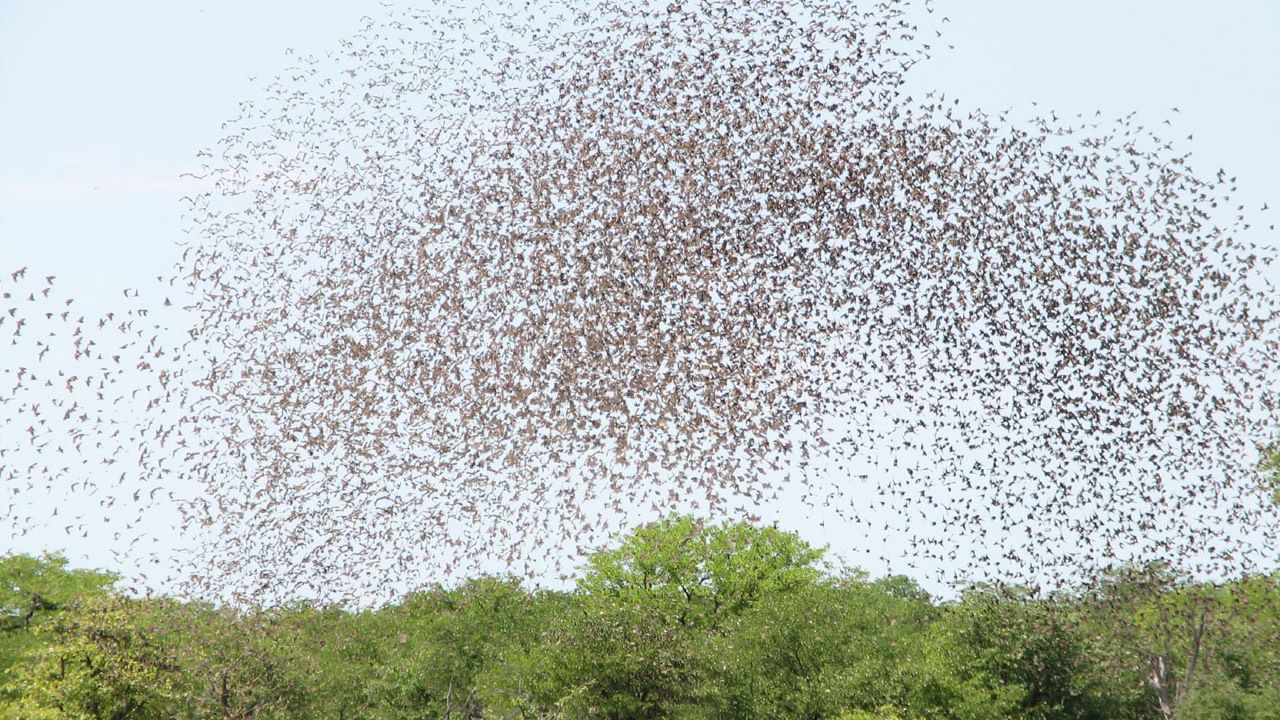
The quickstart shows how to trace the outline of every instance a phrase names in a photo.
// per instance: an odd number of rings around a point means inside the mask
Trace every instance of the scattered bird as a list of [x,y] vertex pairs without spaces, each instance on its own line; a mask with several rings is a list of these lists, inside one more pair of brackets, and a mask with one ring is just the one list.
[[[1049,111],[1029,122],[964,109],[957,98],[903,96],[905,70],[928,53],[888,4],[871,8],[843,0],[751,3],[705,0],[699,12],[648,13],[644,5],[580,6],[583,21],[478,50],[462,43],[472,22],[508,38],[537,24],[520,10],[472,19],[449,9],[376,20],[329,61],[306,60],[267,87],[272,103],[246,103],[200,171],[213,189],[187,202],[192,239],[161,295],[133,287],[71,324],[40,316],[72,301],[10,272],[6,359],[0,457],[0,488],[30,494],[33,482],[98,497],[127,521],[171,502],[193,533],[210,533],[191,594],[249,597],[315,582],[337,598],[384,594],[399,582],[504,558],[523,576],[543,559],[598,544],[638,513],[697,507],[714,516],[757,514],[792,487],[873,537],[902,536],[902,561],[961,576],[971,569],[1079,568],[1124,552],[1212,569],[1238,562],[1249,530],[1275,538],[1266,504],[1237,502],[1253,469],[1238,451],[1275,431],[1280,307],[1250,285],[1271,256],[1245,246],[1234,226],[1210,225],[1211,208],[1229,208],[1236,178],[1198,176],[1134,115],[1083,129]],[[76,456],[84,470],[42,466],[57,448]],[[44,357],[73,356],[55,384]],[[187,500],[171,494],[173,477],[192,483]]]

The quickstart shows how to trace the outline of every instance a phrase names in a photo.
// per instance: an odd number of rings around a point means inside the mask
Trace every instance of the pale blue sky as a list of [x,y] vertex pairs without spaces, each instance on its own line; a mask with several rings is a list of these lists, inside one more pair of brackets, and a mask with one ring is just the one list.
[[[223,0],[219,2],[0,0],[0,266],[31,264],[108,293],[121,284],[138,283],[167,269],[181,225],[177,200],[186,190],[178,175],[192,168],[194,152],[218,137],[220,122],[235,115],[237,102],[254,94],[250,76],[271,76],[288,65],[285,48],[323,53],[380,6],[372,0],[325,2],[293,0]],[[939,0],[937,13],[950,17],[937,58],[912,70],[916,87],[943,89],[967,105],[989,109],[1028,108],[1033,100],[1064,115],[1099,110],[1112,117],[1135,110],[1155,126],[1177,106],[1175,137],[1195,134],[1193,161],[1205,168],[1225,167],[1240,178],[1241,200],[1280,202],[1280,0],[1072,0]]]
[[[87,306],[97,297],[118,299],[121,287],[139,287],[170,268],[183,235],[179,198],[191,189],[178,175],[196,167],[194,153],[219,137],[221,122],[236,115],[238,101],[255,95],[250,76],[271,77],[290,64],[284,49],[320,54],[356,28],[362,15],[380,12],[374,0],[221,0],[207,3],[148,0],[0,0],[0,271],[27,265],[38,275],[53,274]],[[961,99],[962,107],[1030,112],[1032,102],[1066,117],[1098,110],[1111,119],[1135,111],[1148,126],[1161,128],[1192,153],[1192,166],[1209,174],[1222,167],[1239,178],[1239,200],[1256,209],[1265,202],[1280,207],[1280,0],[937,0],[938,15],[949,16],[935,59],[912,70],[912,90],[936,89]],[[64,549],[80,562],[113,566],[102,543],[76,544],[58,529],[10,550]],[[1255,240],[1275,245],[1280,237],[1263,229],[1277,219],[1263,215]],[[813,527],[795,527],[821,540]]]

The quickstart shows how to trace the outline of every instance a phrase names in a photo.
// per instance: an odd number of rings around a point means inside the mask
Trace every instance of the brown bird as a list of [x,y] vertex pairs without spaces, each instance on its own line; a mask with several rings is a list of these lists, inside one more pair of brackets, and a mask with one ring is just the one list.
[[[375,19],[333,57],[276,81],[201,159],[211,190],[186,202],[192,239],[168,283],[188,296],[173,309],[172,290],[122,288],[127,307],[101,307],[51,337],[14,335],[16,364],[68,355],[84,381],[46,390],[20,366],[9,406],[24,409],[0,444],[16,453],[46,440],[79,453],[86,467],[129,466],[125,477],[39,479],[110,494],[141,513],[171,498],[164,483],[183,477],[197,499],[177,503],[185,525],[215,531],[191,594],[246,597],[315,583],[336,599],[369,597],[493,557],[523,576],[539,561],[600,544],[637,509],[728,517],[762,514],[792,493],[857,527],[883,561],[937,566],[944,580],[994,570],[1031,579],[1035,567],[1073,572],[1123,553],[1223,569],[1251,533],[1275,537],[1264,496],[1239,481],[1255,471],[1239,450],[1275,433],[1280,307],[1253,287],[1273,253],[1251,251],[1233,228],[1213,225],[1216,207],[1234,207],[1225,172],[1201,178],[1134,114],[1085,129],[1047,109],[1034,121],[969,109],[936,91],[906,95],[902,85],[929,50],[889,4],[811,3],[707,1],[675,13],[571,2],[580,20],[515,44],[467,45],[474,19],[452,10]],[[533,8],[486,21],[503,37],[522,37],[539,21]],[[81,404],[79,413],[36,417],[45,392]],[[25,288],[38,310],[62,299]],[[8,310],[19,330],[33,308]],[[129,323],[164,317],[152,331]]]

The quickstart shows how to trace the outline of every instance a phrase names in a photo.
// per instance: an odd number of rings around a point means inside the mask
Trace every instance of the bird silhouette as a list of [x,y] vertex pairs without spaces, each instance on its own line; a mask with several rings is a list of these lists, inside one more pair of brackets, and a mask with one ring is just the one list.
[[[1280,307],[1256,281],[1271,255],[1240,240],[1250,215],[1231,199],[1236,178],[1200,176],[1135,114],[1087,125],[1033,103],[1030,120],[1006,110],[989,115],[935,91],[905,95],[904,78],[931,53],[897,3],[705,0],[672,13],[657,5],[566,3],[576,21],[544,28],[533,9],[475,17],[450,6],[388,12],[327,58],[304,58],[240,109],[198,173],[211,189],[184,201],[192,237],[174,271],[70,322],[61,283],[36,289],[19,268],[5,288],[17,385],[4,394],[2,448],[25,464],[41,444],[78,455],[84,468],[112,467],[110,479],[3,463],[0,488],[36,480],[77,493],[104,492],[139,523],[154,507],[174,503],[191,533],[207,533],[191,594],[247,598],[312,582],[340,599],[378,595],[417,574],[458,572],[498,558],[524,576],[543,560],[597,545],[633,517],[685,508],[714,517],[763,513],[791,489],[876,538],[866,547],[891,563],[884,539],[900,536],[905,560],[957,577],[981,569],[1029,575],[1032,567],[1076,568],[1118,552],[1179,559],[1209,572],[1235,562],[1250,532],[1274,539],[1275,521],[1240,450],[1275,432]],[[46,365],[64,353],[76,369],[52,385]],[[192,486],[189,498],[172,495],[174,478]]]

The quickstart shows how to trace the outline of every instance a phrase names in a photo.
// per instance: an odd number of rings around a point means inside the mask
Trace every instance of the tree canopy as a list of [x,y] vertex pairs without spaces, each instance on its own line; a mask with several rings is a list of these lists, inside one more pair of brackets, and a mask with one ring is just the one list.
[[[1097,573],[1092,590],[1042,597],[1027,588],[974,585],[954,600],[940,601],[901,575],[878,578],[821,564],[821,552],[791,533],[742,523],[709,523],[686,516],[671,516],[636,529],[590,554],[580,584],[562,591],[530,590],[513,578],[475,577],[451,587],[428,586],[383,607],[358,611],[304,603],[236,611],[160,597],[146,599],[117,596],[100,584],[83,583],[18,634],[0,633],[0,653],[14,661],[0,676],[0,716],[17,720],[192,720],[332,718],[343,720],[655,718],[869,720],[1190,720],[1275,718],[1280,699],[1280,589],[1274,576],[1252,576],[1221,584],[1193,581],[1162,567],[1128,567]],[[17,565],[51,576],[68,573],[61,558],[10,557],[0,582],[23,576]]]

